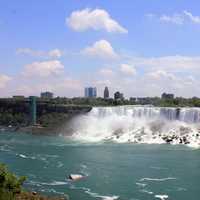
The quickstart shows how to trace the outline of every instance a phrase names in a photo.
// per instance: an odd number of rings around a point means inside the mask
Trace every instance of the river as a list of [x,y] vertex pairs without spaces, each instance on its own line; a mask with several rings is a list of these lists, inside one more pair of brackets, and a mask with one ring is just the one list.
[[[187,117],[178,118],[176,113],[176,118],[171,118],[161,117],[158,109],[150,115],[146,112],[138,111],[137,117],[132,115],[135,108],[121,108],[117,110],[114,108],[96,108],[87,115],[79,117],[72,122],[72,127],[74,130],[74,135],[70,138],[63,133],[59,136],[37,136],[20,133],[19,134],[4,132],[0,133],[0,162],[6,163],[12,171],[19,175],[23,175],[28,176],[24,186],[25,188],[43,193],[48,195],[63,196],[69,195],[71,200],[92,200],[96,199],[109,200],[117,199],[124,200],[154,200],[158,199],[185,200],[198,200],[200,195],[200,191],[199,187],[200,183],[200,149],[197,147],[199,140],[196,135],[198,130],[198,114],[187,114]],[[189,139],[193,142],[194,146],[175,143],[170,144],[164,144],[161,140],[159,135],[166,133],[172,129],[179,135],[186,134],[180,132],[180,127],[185,126],[190,127],[187,133]],[[148,124],[161,118],[166,122],[157,130],[159,134],[151,128]],[[86,177],[76,182],[67,179],[70,173],[81,174]],[[146,131],[145,126],[137,137],[130,135],[136,135],[135,130],[140,130],[144,125],[148,127]],[[137,111],[142,108],[136,108]],[[152,110],[151,107],[146,110]],[[140,124],[134,122],[140,122]]]

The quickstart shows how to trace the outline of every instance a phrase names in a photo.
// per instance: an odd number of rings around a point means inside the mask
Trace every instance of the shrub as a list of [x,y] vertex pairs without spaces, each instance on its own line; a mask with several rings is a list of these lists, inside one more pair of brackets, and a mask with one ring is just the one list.
[[14,200],[17,193],[18,195],[22,190],[22,185],[26,178],[24,177],[19,177],[19,178],[15,175],[13,173],[9,172],[7,168],[4,164],[0,164],[0,199],[3,200]]

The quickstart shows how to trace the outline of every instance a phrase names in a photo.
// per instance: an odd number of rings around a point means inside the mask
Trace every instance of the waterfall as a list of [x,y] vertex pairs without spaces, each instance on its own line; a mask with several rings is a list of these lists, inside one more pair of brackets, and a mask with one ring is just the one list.
[[200,109],[198,108],[179,108],[161,107],[157,107],[137,106],[120,106],[116,107],[97,107],[93,108],[89,115],[92,116],[96,117],[101,118],[112,116],[125,116],[133,118],[142,118],[151,119],[153,118],[171,120],[177,120],[189,123],[196,123],[200,122]]
[[92,142],[106,141],[123,142],[146,143],[165,143],[166,141],[174,144],[185,143],[194,145],[200,145],[200,108],[178,108],[164,107],[142,106],[118,106],[116,107],[94,107],[88,114],[80,116],[74,119],[72,123],[73,134],[73,138]]

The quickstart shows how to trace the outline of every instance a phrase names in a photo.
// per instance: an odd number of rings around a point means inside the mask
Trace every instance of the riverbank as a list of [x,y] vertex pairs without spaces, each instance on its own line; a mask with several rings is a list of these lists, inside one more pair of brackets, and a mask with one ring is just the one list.
[[16,176],[13,172],[9,171],[6,165],[1,163],[0,164],[0,199],[3,200],[68,200],[68,198],[60,197],[51,197],[43,196],[36,192],[31,192],[25,191],[22,187],[27,178],[24,176],[19,176],[21,177]]
[[18,132],[22,132],[36,134],[59,134],[62,130],[66,128],[69,121],[75,117],[79,115],[84,114],[90,111],[93,108],[89,106],[80,105],[82,106],[76,105],[67,105],[59,103],[39,101],[37,103],[35,106],[35,112],[34,117],[31,111],[32,107],[28,99],[23,101],[19,101],[12,99],[3,99],[5,100],[0,99],[0,131]]
[[44,196],[35,192],[23,192],[21,193],[16,195],[16,199],[14,200],[69,200],[63,197],[52,197]]

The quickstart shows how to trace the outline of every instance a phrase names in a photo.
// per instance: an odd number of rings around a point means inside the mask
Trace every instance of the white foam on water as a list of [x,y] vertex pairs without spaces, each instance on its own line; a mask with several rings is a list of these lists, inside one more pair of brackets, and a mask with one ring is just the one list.
[[[31,155],[27,155],[18,153],[15,155],[25,159],[39,160],[44,162],[48,164],[49,162],[48,160],[57,158],[60,156],[56,155],[41,154],[37,154],[33,156]],[[63,163],[62,162],[58,162],[58,168],[63,166]]]
[[137,185],[141,187],[144,187],[148,184],[142,183],[140,183],[136,182],[136,186]]
[[200,148],[200,108],[165,108],[142,106],[119,106],[117,107],[94,107],[88,114],[77,117],[72,121],[71,126],[73,130],[73,134],[72,139],[80,141],[91,142],[113,141],[119,143],[128,143],[126,142],[136,143],[161,144],[167,142],[162,138],[169,137],[174,137],[173,141],[169,142],[172,144],[179,144],[181,139],[186,137],[188,145],[196,148]]
[[44,185],[49,186],[54,186],[65,185],[69,184],[67,182],[61,181],[45,182],[32,181],[28,181],[28,184],[33,185],[40,186]]
[[24,158],[28,158],[26,155],[20,154],[19,153],[19,157]]
[[168,195],[155,195],[155,198],[159,198],[160,200],[164,200],[168,199]]
[[85,191],[85,193],[86,193],[93,197],[97,198],[101,198],[103,200],[118,200],[119,198],[119,196],[114,196],[116,195],[110,196],[98,195],[100,194],[92,192],[88,191]]
[[145,189],[143,189],[141,190],[139,191],[145,193],[150,194],[155,194],[153,192]]
[[37,158],[34,156],[29,156],[22,154],[17,154],[15,155],[25,159],[30,159],[35,160]]
[[65,165],[60,161],[58,161],[57,164],[57,168],[61,168]]
[[167,168],[163,167],[152,166],[149,168],[153,169],[158,170],[167,170]]
[[119,198],[120,197],[115,195],[109,196],[105,195],[101,195],[95,192],[92,192],[91,189],[84,187],[78,187],[74,185],[71,184],[70,187],[70,189],[81,190],[85,191],[84,192],[92,197],[97,198],[101,198],[103,200],[118,200]]
[[54,189],[50,188],[52,189],[40,189],[40,192],[47,193],[53,193],[57,195],[61,195],[68,198],[66,199],[69,199],[69,196],[63,192],[59,192]]
[[51,183],[48,184],[51,185],[56,186],[59,185],[67,185],[67,182],[59,181],[54,181]]
[[140,179],[141,182],[146,181],[159,181],[159,182],[171,180],[176,180],[176,178],[172,177],[168,177],[166,178],[144,178]]
[[7,152],[11,152],[11,150],[9,146],[5,145],[1,146],[0,147],[0,151]]

